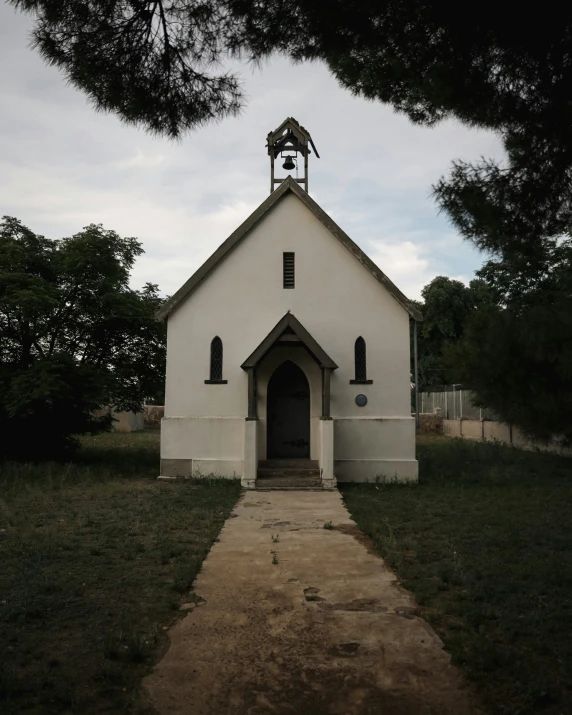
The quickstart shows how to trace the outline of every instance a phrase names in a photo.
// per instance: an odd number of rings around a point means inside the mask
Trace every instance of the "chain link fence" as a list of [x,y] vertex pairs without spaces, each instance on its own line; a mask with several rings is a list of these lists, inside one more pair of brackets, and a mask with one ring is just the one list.
[[429,391],[420,393],[420,413],[434,413],[436,408],[440,408],[442,417],[446,419],[459,420],[457,419],[486,420],[498,420],[498,418],[489,408],[480,408],[474,405],[472,399],[472,392],[468,390],[460,389],[460,386],[452,385],[446,386],[445,385],[434,388]]

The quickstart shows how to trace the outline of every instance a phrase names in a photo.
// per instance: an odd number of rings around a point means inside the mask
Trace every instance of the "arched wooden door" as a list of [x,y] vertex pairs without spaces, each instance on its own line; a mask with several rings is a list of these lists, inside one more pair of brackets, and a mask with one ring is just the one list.
[[269,380],[267,392],[267,459],[280,458],[285,459],[310,458],[310,393],[308,381],[304,373],[297,365],[290,361],[286,361],[277,368]]

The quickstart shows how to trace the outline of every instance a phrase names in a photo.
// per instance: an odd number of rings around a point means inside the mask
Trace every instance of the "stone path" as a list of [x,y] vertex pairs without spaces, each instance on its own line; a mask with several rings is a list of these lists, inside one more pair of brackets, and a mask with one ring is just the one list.
[[[205,599],[170,631],[171,647],[143,684],[159,715],[260,715],[268,713],[306,715],[474,715],[479,714],[458,672],[452,667],[438,637],[426,623],[415,615],[415,604],[411,595],[403,589],[381,559],[373,554],[336,492],[249,492],[241,499],[210,553],[195,584],[195,593]],[[334,529],[324,529],[324,522],[332,522]]]

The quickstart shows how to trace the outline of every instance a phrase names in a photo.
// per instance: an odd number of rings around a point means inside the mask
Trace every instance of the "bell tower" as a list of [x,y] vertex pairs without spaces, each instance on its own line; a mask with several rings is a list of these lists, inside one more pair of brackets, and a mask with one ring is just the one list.
[[[285,120],[277,129],[269,133],[267,137],[267,147],[271,165],[271,175],[270,194],[274,191],[276,184],[282,183],[286,177],[280,178],[275,178],[275,160],[283,161],[282,168],[287,171],[295,170],[295,174],[292,178],[301,185],[308,193],[308,157],[311,152],[310,145],[318,159],[319,155],[308,131],[297,122],[294,118],[290,117]],[[303,158],[303,176],[299,177],[299,163]]]

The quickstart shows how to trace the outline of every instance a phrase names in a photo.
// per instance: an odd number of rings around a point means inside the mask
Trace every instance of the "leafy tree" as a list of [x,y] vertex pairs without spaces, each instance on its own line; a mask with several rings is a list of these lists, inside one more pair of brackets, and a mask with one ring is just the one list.
[[123,238],[99,225],[91,225],[70,238],[50,240],[35,234],[15,218],[5,217],[0,224],[0,432],[2,436],[0,454],[29,458],[61,457],[76,446],[75,435],[109,429],[110,416],[94,416],[97,410],[107,405],[123,409],[139,409],[146,396],[157,390],[163,378],[165,357],[165,327],[153,318],[162,301],[155,285],[148,284],[138,292],[128,287],[130,270],[143,249],[135,238]]
[[[468,125],[494,131],[502,139],[506,156],[502,165],[485,159],[474,165],[456,160],[450,177],[441,179],[435,187],[435,198],[464,237],[498,258],[497,277],[514,284],[541,281],[542,268],[560,237],[572,234],[572,63],[570,59],[572,9],[565,3],[515,8],[486,0],[473,11],[465,5],[415,0],[173,0],[10,0],[15,6],[36,14],[35,44],[46,60],[62,69],[73,84],[85,92],[98,109],[117,113],[123,120],[175,138],[207,121],[238,112],[244,100],[239,77],[216,67],[230,55],[259,62],[277,52],[298,61],[323,61],[342,86],[358,95],[389,104],[415,122],[431,126],[448,117]],[[486,320],[527,313],[529,343],[550,351],[552,336],[545,321],[549,294],[560,311],[567,296],[556,296],[543,285],[522,303],[512,302],[480,313],[482,339],[486,339]],[[425,338],[434,344],[435,370],[440,370],[436,336],[442,328],[446,339],[451,326],[443,325]],[[552,387],[557,390],[564,375],[559,372]],[[529,378],[523,372],[521,387]]]
[[472,317],[460,341],[448,346],[445,351],[445,363],[457,380],[474,390],[478,404],[492,408],[502,420],[517,426],[530,436],[547,441],[552,435],[562,435],[570,445],[572,441],[572,240],[547,244],[540,258],[532,262],[521,256],[515,256],[512,260],[490,261],[476,274],[497,295],[498,303],[482,306]]
[[123,120],[175,138],[205,122],[238,112],[244,100],[239,77],[216,67],[230,55],[258,62],[277,52],[298,61],[323,61],[343,87],[358,95],[388,103],[415,122],[432,125],[445,118],[455,118],[468,125],[497,131],[503,142],[507,158],[502,166],[486,160],[474,165],[456,161],[451,177],[436,184],[436,197],[461,233],[479,247],[501,254],[526,252],[533,257],[544,241],[565,234],[572,225],[572,64],[570,60],[572,9],[565,3],[550,2],[540,11],[533,5],[515,9],[487,0],[474,7],[413,0],[168,0],[10,0],[16,7],[36,14],[34,42],[46,60],[61,68],[73,84],[85,92],[98,109],[117,113]]
[[462,337],[472,315],[482,306],[494,302],[495,296],[483,280],[472,280],[469,287],[457,280],[438,276],[422,289],[423,302],[418,305],[423,314],[423,321],[418,328],[418,368],[420,389],[445,384],[448,380],[447,368],[443,360],[443,355],[448,345],[454,344]]

